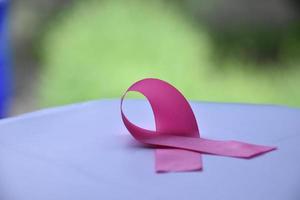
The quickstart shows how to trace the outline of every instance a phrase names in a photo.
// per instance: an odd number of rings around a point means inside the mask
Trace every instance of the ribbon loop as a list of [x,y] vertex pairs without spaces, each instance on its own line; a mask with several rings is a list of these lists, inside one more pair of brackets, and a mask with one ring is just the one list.
[[[126,127],[135,139],[143,143],[156,147],[156,172],[179,171],[193,171],[202,169],[202,164],[201,153],[213,154],[215,155],[236,157],[243,158],[250,158],[275,149],[275,147],[264,146],[235,141],[220,141],[201,138],[196,119],[192,110],[188,102],[182,94],[173,86],[161,80],[148,78],[137,82],[130,86],[121,99],[121,113],[122,119]],[[128,91],[135,91],[144,95],[149,102],[153,111],[155,121],[156,131],[152,131],[138,127],[128,120],[122,109],[123,100]]]

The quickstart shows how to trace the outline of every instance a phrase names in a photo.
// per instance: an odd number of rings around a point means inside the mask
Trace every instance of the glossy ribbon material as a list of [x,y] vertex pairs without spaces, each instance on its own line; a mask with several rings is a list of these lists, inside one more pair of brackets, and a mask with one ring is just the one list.
[[[156,148],[155,155],[156,164],[155,167],[157,172],[184,171],[193,171],[202,169],[201,153],[242,158],[250,158],[270,151],[276,149],[276,147],[271,147],[246,143],[237,141],[220,141],[201,138],[194,114],[188,102],[185,98],[176,88],[164,81],[157,79],[144,79],[131,85],[121,99],[121,113],[123,122],[128,130],[136,140]],[[135,125],[127,119],[122,109],[123,100],[128,91],[139,92],[145,96],[151,105],[155,119],[156,131],[146,130]]]

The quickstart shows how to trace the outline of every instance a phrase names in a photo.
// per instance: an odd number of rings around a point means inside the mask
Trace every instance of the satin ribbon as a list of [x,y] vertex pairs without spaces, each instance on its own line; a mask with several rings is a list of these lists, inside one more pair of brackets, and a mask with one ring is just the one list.
[[[121,99],[121,113],[122,119],[126,127],[133,137],[140,142],[155,148],[155,164],[156,172],[185,171],[193,171],[202,169],[202,160],[201,153],[242,158],[251,158],[256,156],[276,149],[276,147],[272,147],[252,144],[236,141],[221,141],[202,138],[200,135],[196,119],[192,110],[188,102],[185,98],[176,88],[164,81],[157,79],[142,79],[130,86]],[[122,108],[124,98],[129,91],[133,91],[141,93],[146,97],[150,104],[154,114],[156,130],[152,131],[137,126],[128,120],[123,111]]]

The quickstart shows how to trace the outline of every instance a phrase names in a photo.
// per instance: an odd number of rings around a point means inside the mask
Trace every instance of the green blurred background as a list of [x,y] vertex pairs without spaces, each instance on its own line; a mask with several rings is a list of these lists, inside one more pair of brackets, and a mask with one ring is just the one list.
[[12,11],[12,25],[15,50],[15,62],[16,84],[15,103],[12,113],[16,114],[44,107],[55,106],[94,99],[109,98],[119,98],[127,87],[135,81],[147,77],[161,78],[173,84],[183,92],[188,99],[205,101],[280,104],[300,107],[300,21],[300,7],[298,1],[280,0],[263,2],[256,0],[215,0],[211,1],[191,0],[155,0],[151,1],[141,0],[87,0],[83,1],[65,0],[51,2],[32,0],[25,3],[13,2]]

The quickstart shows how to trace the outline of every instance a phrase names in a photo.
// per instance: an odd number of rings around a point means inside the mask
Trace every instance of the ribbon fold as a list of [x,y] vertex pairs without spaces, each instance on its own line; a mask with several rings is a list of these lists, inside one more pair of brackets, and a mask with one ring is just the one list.
[[[196,119],[192,110],[188,102],[182,94],[174,87],[168,83],[158,79],[149,78],[138,81],[129,87],[121,99],[121,114],[124,124],[133,137],[140,142],[155,147],[155,166],[156,172],[187,171],[194,171],[202,169],[202,160],[201,153],[242,158],[251,158],[256,156],[277,149],[273,147],[251,144],[238,141],[221,141],[201,138]],[[129,91],[134,91],[143,94],[149,102],[153,111],[156,129],[155,131],[148,130],[137,126],[128,120],[123,111],[122,108],[124,98]]]

